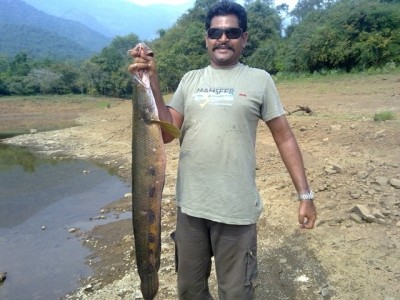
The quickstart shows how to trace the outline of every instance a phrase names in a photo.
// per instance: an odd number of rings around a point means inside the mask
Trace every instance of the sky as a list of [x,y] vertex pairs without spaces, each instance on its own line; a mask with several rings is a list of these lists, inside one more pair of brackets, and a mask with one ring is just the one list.
[[[145,6],[155,4],[166,4],[175,5],[190,4],[194,4],[195,0],[127,0],[129,1],[139,5]],[[279,4],[285,3],[289,5],[289,10],[293,9],[295,6],[297,2],[297,0],[275,0],[275,5],[281,5]],[[240,5],[244,3],[244,1],[239,0],[237,1]]]

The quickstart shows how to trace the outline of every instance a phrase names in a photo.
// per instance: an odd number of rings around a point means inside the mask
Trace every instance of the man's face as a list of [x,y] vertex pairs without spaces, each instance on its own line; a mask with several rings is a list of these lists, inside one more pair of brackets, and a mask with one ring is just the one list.
[[[239,37],[236,38],[237,35],[233,34],[233,37],[229,38],[230,35],[228,30],[228,32],[223,33],[221,37],[215,38],[217,35],[211,38],[206,34],[206,44],[211,61],[211,65],[218,67],[234,65],[238,62],[241,55],[242,51],[246,44],[248,39],[248,32],[241,33]],[[236,15],[227,15],[225,16],[215,16],[211,21],[210,29],[228,29],[232,29],[236,32],[239,27],[238,19]]]

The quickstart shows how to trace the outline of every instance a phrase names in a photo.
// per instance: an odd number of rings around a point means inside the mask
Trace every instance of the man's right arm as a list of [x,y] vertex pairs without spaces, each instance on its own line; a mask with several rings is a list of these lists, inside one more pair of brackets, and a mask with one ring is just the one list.
[[[136,48],[130,53],[134,57],[135,63],[129,66],[129,71],[132,72],[138,70],[147,70],[150,78],[150,83],[151,87],[156,103],[158,111],[159,119],[166,122],[170,123],[181,129],[183,121],[183,115],[171,108],[166,106],[161,92],[160,83],[157,71],[155,60],[153,55],[146,55],[145,50],[140,48]],[[164,143],[168,143],[175,139],[170,133],[163,131],[163,139]]]
[[[160,120],[173,124],[177,128],[181,129],[183,121],[183,116],[171,107],[166,106],[162,95],[159,80],[157,73],[153,73],[153,75],[150,79],[151,87],[156,103]],[[163,139],[164,143],[168,143],[175,139],[170,133],[163,131]]]

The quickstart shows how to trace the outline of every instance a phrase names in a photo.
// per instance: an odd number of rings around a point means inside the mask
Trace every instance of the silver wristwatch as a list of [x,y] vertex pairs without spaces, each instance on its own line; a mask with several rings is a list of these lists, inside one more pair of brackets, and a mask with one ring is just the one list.
[[299,202],[301,200],[307,200],[311,201],[314,200],[314,194],[311,190],[307,193],[298,194],[298,198]]

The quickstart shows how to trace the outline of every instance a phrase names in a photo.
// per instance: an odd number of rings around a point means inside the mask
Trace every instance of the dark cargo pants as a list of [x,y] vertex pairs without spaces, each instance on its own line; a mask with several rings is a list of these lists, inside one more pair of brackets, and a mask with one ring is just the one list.
[[213,299],[210,294],[207,281],[211,271],[211,257],[214,256],[218,287],[219,300],[248,300],[253,299],[254,288],[253,283],[257,274],[257,238],[256,225],[230,225],[199,218],[192,217],[182,213],[178,207],[175,237],[177,252],[178,294],[180,300],[206,300]]

